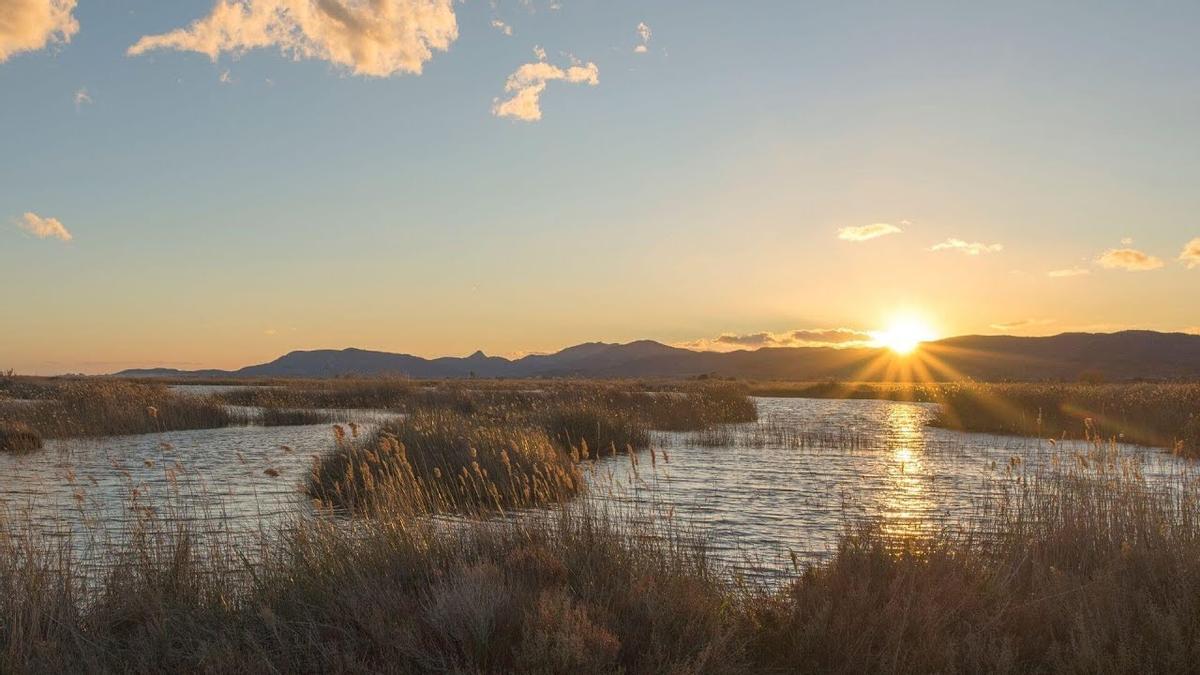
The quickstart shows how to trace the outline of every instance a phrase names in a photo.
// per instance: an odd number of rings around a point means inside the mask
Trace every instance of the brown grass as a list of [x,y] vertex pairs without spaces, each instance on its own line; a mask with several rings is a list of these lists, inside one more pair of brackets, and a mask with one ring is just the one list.
[[755,383],[748,388],[753,395],[817,398],[847,398],[929,402],[942,404],[942,411],[934,425],[959,430],[1053,438],[1084,439],[1116,437],[1126,442],[1165,448],[1190,457],[1200,456],[1200,384],[1162,383],[1089,384],[1085,383],[998,383],[890,384],[825,382],[821,383]]
[[444,512],[479,513],[494,509],[522,508],[564,501],[583,487],[577,458],[556,447],[542,430],[444,410],[419,411],[402,420],[387,424],[367,440],[348,438],[339,426],[336,450],[315,462],[308,490],[313,497],[331,505],[357,511],[417,513]]
[[17,453],[31,452],[42,448],[43,442],[41,435],[25,424],[18,422],[0,422],[0,452]]
[[89,584],[60,541],[31,538],[0,524],[0,671],[445,672],[1175,672],[1192,670],[1200,651],[1200,486],[1187,475],[1155,487],[1113,449],[1099,445],[1047,469],[1015,474],[974,521],[930,537],[898,537],[869,522],[849,529],[830,561],[803,568],[780,587],[746,584],[707,558],[703,543],[662,513],[615,514],[584,504],[517,519],[439,521],[381,509],[352,525],[336,519],[301,519],[255,546],[218,538],[215,545],[189,526],[148,517],[132,538],[112,544],[107,571]]
[[162,385],[103,379],[45,379],[21,382],[21,394],[37,403],[15,406],[11,404],[0,407],[0,422],[25,424],[45,438],[92,437],[148,433],[176,430],[214,428],[226,426],[236,421],[222,405],[210,400],[175,394]]

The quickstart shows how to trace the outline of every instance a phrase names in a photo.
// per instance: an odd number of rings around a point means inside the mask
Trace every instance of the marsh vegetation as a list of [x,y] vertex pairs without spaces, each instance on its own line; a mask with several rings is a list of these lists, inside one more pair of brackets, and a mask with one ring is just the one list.
[[[166,449],[160,463],[112,464],[126,491],[118,506],[130,513],[118,536],[95,539],[83,556],[70,535],[28,526],[15,511],[0,519],[0,672],[288,671],[513,672],[756,672],[1172,671],[1190,668],[1200,633],[1200,483],[1181,459],[1163,465],[1104,436],[1095,416],[1084,442],[1001,444],[984,475],[965,466],[994,436],[963,443],[929,405],[863,405],[805,406],[813,427],[783,413],[796,407],[750,398],[742,385],[678,385],[662,390],[630,383],[545,383],[542,387],[352,381],[308,391],[309,383],[275,383],[202,397],[179,395],[154,385],[120,382],[103,404],[116,407],[114,429],[137,429],[125,411],[142,404],[215,406],[241,423],[229,403],[256,403],[329,439],[308,471],[279,472],[280,461],[300,454],[277,440],[265,466],[229,452],[257,482],[295,479],[311,505],[232,531],[219,506],[151,498],[142,478],[161,471],[166,486],[186,472],[187,452]],[[833,536],[823,556],[797,554],[769,574],[748,574],[695,511],[743,515],[753,490],[770,490],[771,521],[729,527],[769,529],[811,518],[809,497],[837,486],[862,494],[879,488],[880,510],[858,508],[844,497]],[[22,382],[25,403],[5,406],[7,439],[38,432],[26,423],[63,383]],[[398,414],[379,423],[330,425],[314,402],[333,408],[388,409]],[[711,484],[735,495],[730,504],[702,495],[691,502],[682,492]],[[1054,389],[1014,388],[1007,397],[1053,402]],[[145,442],[167,448],[179,435],[164,429]],[[1098,392],[1101,400],[1134,400],[1135,390]],[[627,486],[636,498],[611,499],[613,482]],[[178,409],[171,424],[206,421]],[[1170,424],[1188,409],[1182,404],[1154,424]],[[947,487],[969,501],[938,502]],[[89,426],[72,422],[48,429],[81,430]],[[930,520],[943,507],[954,511],[953,518]],[[77,510],[90,513],[92,498],[80,498]],[[1156,389],[1177,402],[1184,390]]]
[[872,399],[936,403],[941,406],[941,415],[932,423],[949,429],[1061,439],[1118,438],[1128,442],[1163,448],[1190,457],[1200,456],[1200,383],[982,383],[894,384],[823,382],[819,383],[752,383],[748,388],[753,395],[843,399]]
[[[656,507],[635,512],[602,508],[593,501],[567,502],[521,519],[489,519],[493,507],[468,492],[445,491],[441,504],[469,517],[448,523],[418,515],[408,502],[412,476],[360,486],[383,492],[397,490],[348,527],[338,518],[300,517],[252,542],[204,532],[204,521],[166,520],[147,511],[129,537],[111,544],[103,573],[80,569],[63,541],[25,537],[8,521],[0,527],[0,669],[7,672],[96,671],[250,671],[655,672],[1017,672],[1067,670],[1110,672],[1186,670],[1193,661],[1200,627],[1200,487],[1183,473],[1166,484],[1150,485],[1134,461],[1103,443],[1042,468],[1013,468],[972,520],[922,536],[898,533],[873,520],[850,522],[828,560],[797,564],[787,577],[767,584],[737,574],[710,556],[705,538]],[[415,447],[442,432],[413,429],[403,436]],[[498,470],[497,495],[526,467],[514,464],[511,475]]]

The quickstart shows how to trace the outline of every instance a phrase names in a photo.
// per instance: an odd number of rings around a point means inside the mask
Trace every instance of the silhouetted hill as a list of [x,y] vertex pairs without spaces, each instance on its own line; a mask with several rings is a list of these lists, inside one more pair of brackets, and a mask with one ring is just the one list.
[[410,355],[356,349],[295,351],[271,362],[231,371],[182,371],[171,369],[143,369],[122,371],[121,376],[148,376],[317,377],[394,374],[420,378],[583,376],[587,377],[690,377],[704,374],[755,379],[806,380],[839,379],[843,380],[964,379],[991,380],[1074,380],[1084,376],[1109,380],[1148,379],[1200,379],[1200,335],[1146,331],[1126,331],[1112,334],[1068,333],[1048,337],[962,336],[926,343],[913,357],[901,358],[886,350],[870,348],[769,348],[728,352],[693,351],[646,340],[625,344],[583,343],[552,354],[532,355],[514,360],[477,353],[470,356],[429,359]]

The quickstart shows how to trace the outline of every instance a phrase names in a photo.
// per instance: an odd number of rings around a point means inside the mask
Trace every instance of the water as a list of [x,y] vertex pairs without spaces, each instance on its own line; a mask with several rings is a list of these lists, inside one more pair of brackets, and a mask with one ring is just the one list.
[[[703,535],[718,558],[753,574],[773,575],[791,568],[791,554],[807,561],[828,555],[847,523],[858,518],[878,518],[893,533],[926,530],[969,516],[1007,470],[1013,455],[1031,464],[1085,449],[1079,444],[1051,444],[1031,439],[962,433],[927,427],[934,405],[883,401],[788,399],[758,399],[760,422],[723,429],[715,438],[686,433],[660,435],[659,446],[667,452],[640,453],[635,472],[628,457],[603,458],[590,471],[594,498],[620,506],[654,507]],[[0,510],[43,531],[85,540],[123,531],[150,507],[167,520],[182,514],[240,531],[271,531],[292,516],[312,508],[302,491],[313,457],[333,448],[330,425],[291,427],[238,427],[87,440],[51,441],[43,451],[21,456],[0,455]],[[1157,450],[1124,446],[1121,453],[1142,458],[1146,475],[1152,480],[1178,471],[1182,461]],[[371,413],[355,412],[360,421]]]
[[[661,439],[670,461],[659,455],[653,465],[642,452],[635,471],[627,457],[606,458],[597,463],[598,483],[608,486],[601,499],[656,509],[703,535],[714,556],[751,574],[769,575],[793,568],[792,554],[804,562],[827,557],[848,525],[863,519],[878,519],[886,531],[897,534],[926,532],[977,514],[984,498],[999,488],[1015,456],[1026,466],[1048,463],[1054,458],[1088,450],[1084,443],[1051,443],[1034,439],[950,431],[926,426],[937,405],[883,401],[758,398],[760,422],[730,429],[733,443],[724,447],[699,447],[696,434],[670,434]],[[1120,445],[1120,454],[1141,459],[1148,480],[1164,479],[1178,472],[1184,461],[1154,449]],[[840,443],[848,448],[801,447],[800,430],[820,435],[828,443]]]
[[[179,517],[202,523],[201,531],[243,533],[274,530],[295,515],[311,511],[310,499],[302,492],[314,459],[333,447],[332,424],[314,425],[274,427],[245,426],[112,437],[47,441],[42,451],[20,455],[0,454],[0,516],[21,527],[30,527],[50,537],[71,537],[77,549],[92,546],[121,536],[149,514],[165,523]],[[356,422],[360,434],[368,434],[376,423],[395,414],[384,411],[354,411],[343,419]],[[339,411],[320,411],[334,415]]]

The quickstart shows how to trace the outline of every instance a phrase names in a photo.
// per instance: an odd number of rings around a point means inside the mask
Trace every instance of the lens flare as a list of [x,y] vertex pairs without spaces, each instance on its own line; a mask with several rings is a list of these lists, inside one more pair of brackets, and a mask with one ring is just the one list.
[[899,355],[908,355],[915,351],[922,342],[934,339],[936,335],[927,323],[918,318],[909,316],[894,319],[886,329],[872,333],[876,343],[880,346],[885,347]]

